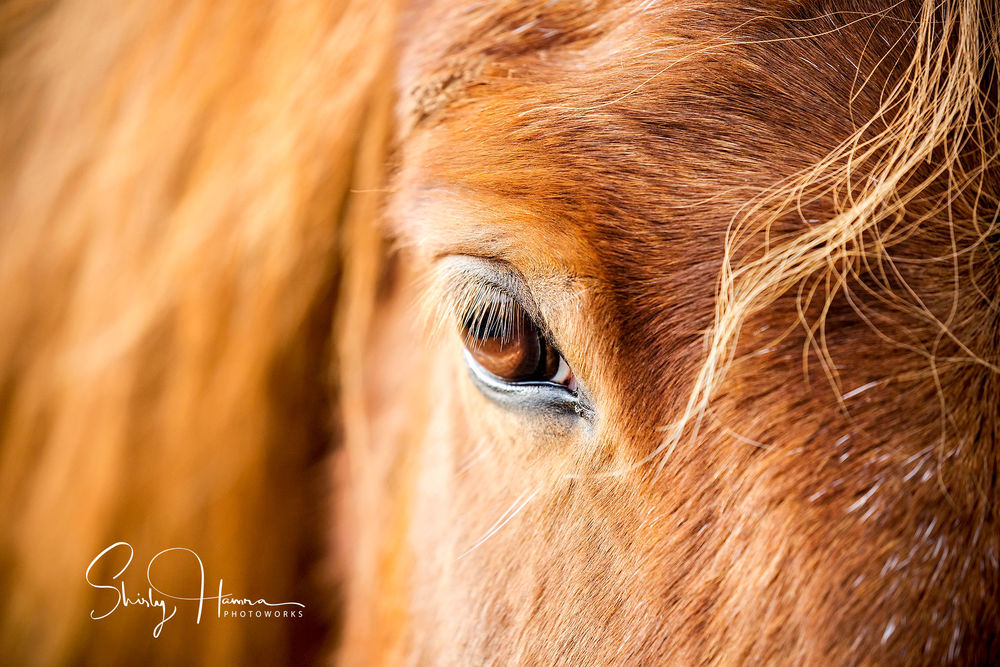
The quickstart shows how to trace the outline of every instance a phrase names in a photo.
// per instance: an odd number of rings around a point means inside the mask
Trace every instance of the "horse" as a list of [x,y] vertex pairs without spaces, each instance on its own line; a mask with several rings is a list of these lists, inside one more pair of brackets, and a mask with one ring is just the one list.
[[[1000,422],[1000,159],[1000,7],[992,0],[521,1],[329,2],[112,5],[66,1],[12,3],[0,9],[1,166],[0,505],[11,509],[2,533],[0,644],[12,662],[336,662],[340,664],[990,664],[1000,658],[1000,516],[997,511]],[[292,618],[222,616],[232,600],[302,607]]]

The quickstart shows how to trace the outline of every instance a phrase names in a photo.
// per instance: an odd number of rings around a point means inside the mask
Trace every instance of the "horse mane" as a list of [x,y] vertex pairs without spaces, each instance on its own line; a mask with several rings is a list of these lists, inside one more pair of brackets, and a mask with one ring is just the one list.
[[[363,365],[358,354],[375,313],[388,242],[376,224],[391,118],[391,59],[397,10],[393,3],[350,1],[271,7],[225,0],[187,5],[23,1],[0,6],[0,366],[0,504],[9,514],[0,538],[0,646],[9,662],[175,661],[181,655],[227,662],[309,660],[333,642],[340,589],[323,558],[335,540],[325,505],[331,487],[363,473]],[[706,334],[705,357],[686,404],[655,455],[663,461],[682,438],[694,438],[737,356],[743,326],[785,294],[799,294],[802,325],[834,391],[841,397],[835,361],[825,350],[825,313],[835,297],[866,299],[891,283],[891,306],[931,334],[935,344],[923,353],[932,379],[946,366],[1000,370],[997,348],[998,130],[996,68],[1000,58],[1000,9],[992,0],[925,0],[912,30],[915,56],[883,98],[881,108],[823,161],[755,197],[729,225],[713,326]],[[167,546],[188,546],[202,555],[210,579],[222,577],[236,589],[304,601],[315,613],[305,623],[183,625],[153,641],[147,618],[124,614],[109,624],[90,621],[97,593],[84,585],[84,567],[102,548],[125,539],[147,558]],[[970,339],[963,327],[971,306],[960,299],[957,284],[943,315],[907,287],[912,271],[895,251],[920,233],[944,239],[941,256],[958,275],[980,276],[971,291],[995,319]],[[817,197],[838,201],[836,216],[815,222],[800,212]],[[789,234],[784,223],[791,214],[803,223]],[[716,48],[741,48],[723,36]],[[346,456],[330,459],[342,441]]]

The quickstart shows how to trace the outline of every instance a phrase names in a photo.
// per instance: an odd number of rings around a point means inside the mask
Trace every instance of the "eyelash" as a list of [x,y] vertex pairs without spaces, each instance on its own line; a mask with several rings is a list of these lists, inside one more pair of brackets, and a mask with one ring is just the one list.
[[531,324],[544,333],[544,329],[528,316],[524,307],[517,299],[498,286],[480,281],[469,281],[461,289],[456,305],[458,322],[461,327],[474,330],[484,336],[488,333],[495,335],[499,333],[502,341],[509,342],[513,328],[523,323],[522,318],[528,318]]

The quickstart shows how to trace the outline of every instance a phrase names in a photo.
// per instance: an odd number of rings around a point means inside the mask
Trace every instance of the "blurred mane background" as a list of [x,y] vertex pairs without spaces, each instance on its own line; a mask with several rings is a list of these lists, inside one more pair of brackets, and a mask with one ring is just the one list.
[[[308,661],[332,645],[338,591],[325,560],[332,538],[328,502],[338,430],[338,358],[330,343],[344,272],[341,238],[346,219],[370,216],[373,196],[348,197],[350,189],[375,190],[387,108],[382,68],[390,46],[393,3],[358,1],[271,3],[231,1],[114,3],[103,0],[16,0],[0,5],[0,501],[5,516],[0,536],[0,653],[5,664],[162,664]],[[183,545],[197,552],[205,564],[209,596],[221,577],[229,593],[305,603],[305,618],[292,621],[218,620],[209,604],[199,627],[185,609],[153,639],[158,610],[131,610],[94,622],[89,612],[115,596],[86,585],[83,571],[100,551],[116,541],[129,541],[137,554],[126,578],[130,595],[144,595],[144,565],[160,550]],[[197,591],[196,563],[165,569],[158,587]],[[96,573],[106,582],[114,572],[105,567]]]

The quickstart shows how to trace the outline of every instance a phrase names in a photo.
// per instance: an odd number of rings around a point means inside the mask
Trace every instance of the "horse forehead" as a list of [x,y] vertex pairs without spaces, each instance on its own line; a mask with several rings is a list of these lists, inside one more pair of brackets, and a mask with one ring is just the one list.
[[[672,3],[666,8],[650,2],[457,2],[453,0],[437,0],[413,4],[404,16],[401,32],[403,46],[397,78],[401,92],[400,117],[404,125],[419,123],[441,112],[482,84],[505,78],[549,84],[570,79],[580,82],[582,74],[606,75],[610,66],[624,67],[626,61],[644,53],[661,50],[691,37],[679,27],[685,10],[697,11],[695,2]],[[671,23],[677,23],[677,30],[670,30]]]
[[[752,42],[762,37],[780,60],[795,61],[795,55],[780,53],[786,38],[794,39],[808,33],[836,32],[846,18],[855,18],[859,12],[823,13],[819,6],[807,11],[801,3],[778,0],[751,0],[745,3],[721,3],[702,0],[679,0],[670,3],[614,0],[583,2],[558,0],[473,2],[466,0],[431,0],[410,3],[400,24],[400,47],[397,83],[401,93],[399,118],[405,127],[441,113],[481,85],[505,78],[544,84],[563,83],[585,86],[599,82],[644,80],[661,84],[668,80],[673,61],[702,53],[717,53],[723,42]],[[585,96],[589,90],[576,91]]]
[[[559,219],[579,228],[596,219],[594,207],[611,203],[607,194],[636,184],[660,157],[642,154],[652,137],[640,117],[653,110],[662,119],[669,98],[662,90],[691,75],[690,67],[671,72],[663,63],[675,63],[690,51],[681,37],[672,38],[661,9],[654,39],[651,23],[634,21],[654,3],[601,2],[479,3],[437,1],[411,6],[402,36],[403,46],[398,74],[397,132],[402,155],[419,166],[426,178],[455,187],[551,209],[561,207]],[[629,198],[641,199],[637,190]]]
[[[799,63],[814,62],[827,46],[805,40],[790,43],[790,53],[774,55],[775,47],[764,47],[768,62],[763,63],[747,49],[706,48],[706,42],[739,26],[745,39],[763,22],[747,23],[744,14],[770,10],[779,3],[757,3],[754,8],[722,9],[690,2],[669,3],[629,2],[469,3],[437,0],[411,7],[401,30],[403,47],[398,75],[397,129],[403,151],[414,144],[413,135],[429,129],[436,142],[429,151],[409,150],[443,181],[481,187],[493,194],[529,201],[538,198],[540,181],[546,198],[593,213],[593,206],[616,207],[648,198],[687,206],[729,188],[768,184],[823,157],[845,132],[847,117],[833,104],[802,88]],[[811,89],[849,90],[852,82],[830,66],[822,73],[810,72]],[[611,211],[621,225],[623,210]]]

